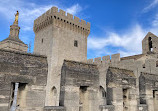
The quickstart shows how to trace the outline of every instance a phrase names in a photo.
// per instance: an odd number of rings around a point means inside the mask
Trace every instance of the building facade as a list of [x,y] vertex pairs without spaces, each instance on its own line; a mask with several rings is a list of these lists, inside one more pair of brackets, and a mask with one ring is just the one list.
[[22,42],[19,38],[19,32],[20,28],[18,25],[18,19],[19,13],[17,12],[14,23],[10,28],[10,34],[8,38],[0,42],[0,111],[158,111],[158,37],[150,32],[146,36],[142,41],[142,54],[125,57],[120,57],[120,54],[116,54],[109,56],[105,56],[87,60],[87,38],[90,32],[90,23],[68,13],[55,7],[53,7],[43,14],[34,21],[34,29],[35,35],[34,50],[33,54],[27,53],[27,45]]

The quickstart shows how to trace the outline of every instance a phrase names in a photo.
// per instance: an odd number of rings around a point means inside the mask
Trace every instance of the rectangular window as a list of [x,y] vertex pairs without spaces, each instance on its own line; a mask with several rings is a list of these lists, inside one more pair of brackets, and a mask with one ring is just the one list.
[[153,90],[153,98],[157,97],[156,96],[156,94],[157,90]]
[[78,47],[78,41],[76,39],[74,42],[74,46],[77,47]]

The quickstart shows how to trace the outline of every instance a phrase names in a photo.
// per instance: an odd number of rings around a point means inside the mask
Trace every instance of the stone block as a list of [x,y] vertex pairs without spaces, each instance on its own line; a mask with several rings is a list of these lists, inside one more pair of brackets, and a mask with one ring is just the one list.
[[113,54],[111,57],[111,62],[113,63],[121,61],[120,60],[120,54]]
[[107,56],[103,56],[102,59],[102,63],[110,63],[110,56],[109,55]]

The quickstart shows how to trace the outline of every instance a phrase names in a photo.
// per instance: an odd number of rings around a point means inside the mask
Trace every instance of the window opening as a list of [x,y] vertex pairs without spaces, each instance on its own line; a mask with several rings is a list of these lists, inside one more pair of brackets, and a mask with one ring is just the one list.
[[157,97],[156,96],[156,94],[157,90],[153,90],[153,98]]
[[18,91],[19,83],[12,83],[12,94],[11,98],[12,96],[11,101],[11,107],[10,111],[15,111],[16,109],[17,99]]
[[80,89],[79,96],[79,111],[89,111],[89,107],[88,94],[88,90],[87,92],[88,86],[80,86],[80,87],[79,91]]
[[[11,95],[11,100],[10,107],[11,105],[10,111],[15,111],[19,106],[20,108],[20,104],[23,102],[24,105],[25,97],[24,98],[25,93],[24,95],[25,91],[26,83],[12,83],[11,86],[12,84]],[[21,106],[23,106],[22,104]]]
[[149,42],[149,51],[153,51],[152,40],[152,38],[150,37],[148,38]]
[[127,89],[123,89],[123,111],[128,111],[128,105],[129,99],[128,101],[129,97],[127,96],[129,96],[128,92],[129,94],[129,90]]
[[106,93],[103,87],[101,85],[100,88],[102,98],[105,98],[106,97]]
[[76,39],[74,42],[74,46],[77,47],[78,47],[78,41]]

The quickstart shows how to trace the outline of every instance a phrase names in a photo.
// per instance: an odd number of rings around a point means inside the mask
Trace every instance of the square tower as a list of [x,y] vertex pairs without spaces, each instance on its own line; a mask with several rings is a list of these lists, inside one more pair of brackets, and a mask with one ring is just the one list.
[[[35,40],[34,47],[34,53],[44,55],[46,55],[48,59],[48,73],[47,90],[46,105],[49,106],[56,105],[60,105],[58,104],[60,103],[55,101],[59,101],[60,83],[60,79],[61,69],[63,62],[64,59],[78,61],[86,61],[87,59],[87,38],[90,32],[90,23],[87,22],[77,17],[65,12],[66,11],[60,10],[58,12],[58,8],[54,7],[52,7],[52,8],[42,15],[35,20],[34,23]],[[54,86],[57,90],[57,100],[51,100],[51,90]]]
[[53,59],[55,56],[55,59],[65,59],[79,61],[86,61],[87,59],[87,38],[90,32],[90,23],[85,23],[87,22],[81,19],[81,21],[79,18],[68,13],[67,12],[67,16],[65,11],[61,10],[58,11],[58,8],[54,7],[53,7],[45,13],[34,21],[35,42],[34,47],[34,53],[42,54],[45,55],[50,56],[54,56]]

